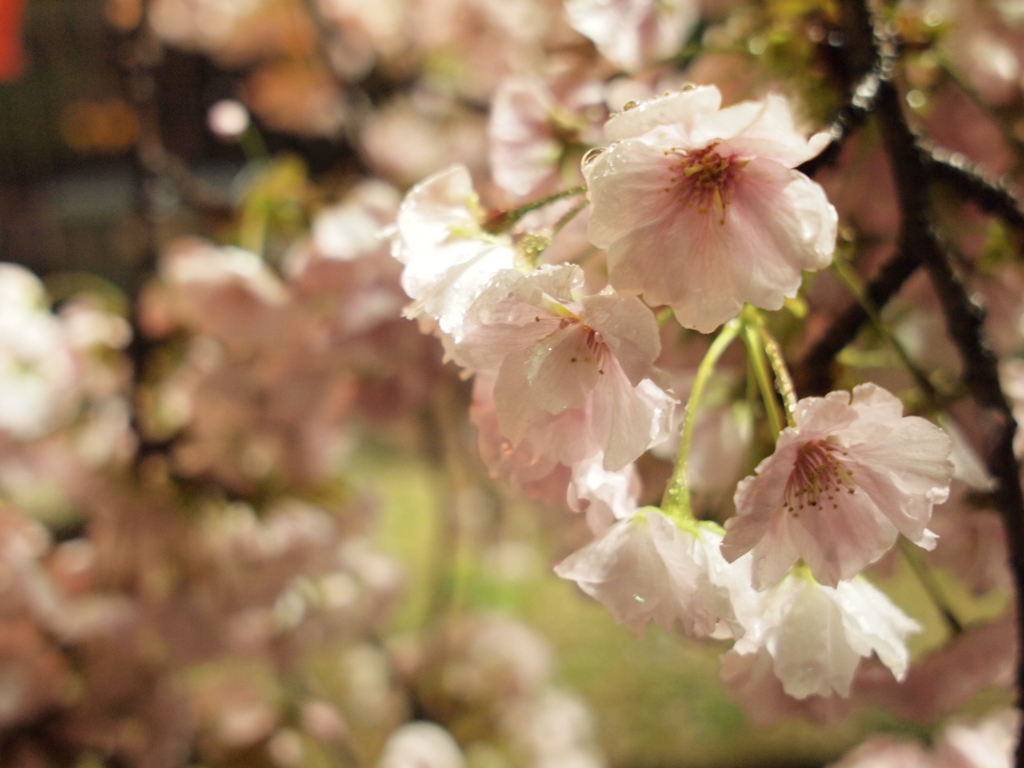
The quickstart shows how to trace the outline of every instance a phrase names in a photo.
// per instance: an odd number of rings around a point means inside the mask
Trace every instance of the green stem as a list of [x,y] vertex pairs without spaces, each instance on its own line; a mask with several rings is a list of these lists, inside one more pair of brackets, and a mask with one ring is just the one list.
[[763,341],[755,325],[745,321],[742,326],[750,363],[760,390],[765,409],[774,438],[778,437],[784,427],[784,418],[772,382],[768,364],[763,346]]
[[768,330],[763,321],[758,314],[757,319],[757,328],[770,364],[775,376],[776,385],[784,401],[788,426],[795,427],[795,416],[797,401],[794,384],[780,346],[777,341]]
[[551,235],[552,239],[556,235],[582,211],[589,205],[589,200],[584,199],[565,214],[558,220],[552,228]]
[[962,634],[964,630],[963,626],[950,608],[941,588],[928,567],[922,560],[919,551],[910,541],[901,536],[899,540],[899,547],[905,559],[915,574],[919,581],[946,622],[954,635]]
[[687,401],[675,466],[662,500],[661,507],[664,513],[670,517],[683,521],[693,518],[690,493],[687,478],[688,462],[693,438],[697,412],[703,391],[718,360],[744,327],[739,319],[733,319],[724,326],[718,336],[712,343],[699,366]]
[[547,197],[526,204],[520,207],[501,212],[493,216],[484,225],[484,230],[491,234],[498,234],[506,232],[517,222],[530,213],[565,198],[585,193],[587,189],[584,185],[564,190]]

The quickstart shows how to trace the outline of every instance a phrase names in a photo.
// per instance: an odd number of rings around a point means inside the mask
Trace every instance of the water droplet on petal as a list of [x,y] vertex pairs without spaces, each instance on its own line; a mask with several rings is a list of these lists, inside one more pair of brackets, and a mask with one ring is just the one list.
[[581,167],[585,168],[594,162],[597,158],[600,155],[607,149],[603,147],[596,147],[589,150],[583,157],[581,161]]

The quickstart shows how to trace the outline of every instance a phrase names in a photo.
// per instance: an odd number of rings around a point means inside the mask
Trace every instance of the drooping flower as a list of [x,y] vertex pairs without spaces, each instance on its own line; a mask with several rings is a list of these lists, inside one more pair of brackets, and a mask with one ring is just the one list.
[[[568,466],[603,451],[605,470],[618,471],[664,435],[674,400],[650,379],[656,374],[652,364],[661,347],[653,314],[635,297],[606,293],[582,297],[583,271],[574,265],[543,267],[529,276],[509,269],[496,276],[466,313],[461,342],[451,351],[456,361],[475,372],[497,372],[494,401],[502,434],[515,446],[531,435],[534,448]],[[547,433],[547,439],[540,439],[537,430]]]
[[508,236],[492,236],[482,229],[483,214],[468,171],[464,166],[455,165],[432,176],[411,189],[400,206],[397,219],[397,232],[392,248],[392,255],[405,265],[401,280],[402,287],[415,302],[407,310],[407,316],[437,320],[440,330],[458,339],[461,335],[461,324],[466,311],[492,277],[500,270],[513,268],[515,251]]
[[584,592],[602,603],[617,622],[640,632],[650,620],[669,632],[678,623],[686,634],[696,637],[732,637],[742,633],[735,619],[731,594],[737,590],[749,589],[749,569],[745,561],[731,565],[724,561],[719,551],[720,535],[710,527],[697,523],[683,530],[656,508],[646,507],[628,519],[617,522],[601,536],[557,565],[554,572],[562,578],[575,581]]
[[844,697],[834,694],[823,696],[812,694],[800,699],[787,695],[780,680],[774,672],[774,662],[770,653],[763,647],[756,652],[745,654],[729,652],[721,656],[720,676],[722,683],[743,709],[752,724],[762,727],[772,726],[786,719],[796,718],[814,723],[831,724],[841,722],[859,702],[857,698],[857,678],[854,682],[853,697]]
[[573,465],[570,481],[567,488],[566,502],[572,511],[585,513],[589,528],[596,535],[603,533],[615,521],[631,517],[639,507],[638,501],[642,488],[641,480],[634,464],[629,464],[614,473],[604,468],[603,454],[599,453]]
[[636,71],[644,66],[675,55],[680,51],[690,30],[698,20],[699,6],[695,0],[569,0],[566,4],[566,12],[573,28],[593,41],[599,50],[607,59],[629,71]]
[[494,376],[487,374],[479,374],[474,378],[473,397],[469,412],[469,420],[476,428],[479,453],[492,479],[504,481],[521,490],[530,498],[556,504],[566,499],[567,487],[571,479],[571,471],[533,444],[532,435],[525,438],[514,446],[502,435],[497,412],[494,403]]
[[494,378],[486,373],[475,377],[470,419],[477,429],[479,451],[493,478],[510,482],[532,499],[543,500],[552,504],[566,503],[572,511],[584,514],[589,528],[596,536],[604,532],[615,520],[629,518],[639,507],[641,480],[634,464],[628,464],[617,472],[604,469],[604,453],[600,451],[567,467],[549,454],[551,442],[549,435],[557,431],[559,420],[530,431],[515,447],[501,433],[498,416],[493,400]]
[[859,660],[874,652],[898,680],[903,680],[910,662],[905,637],[921,629],[883,594],[864,579],[841,582],[834,588],[820,584],[799,571],[791,573],[776,586],[760,595],[760,599],[746,602],[734,601],[737,618],[745,631],[729,654],[748,655],[766,649],[772,658],[774,671],[787,695],[803,699],[809,695],[828,696],[834,692],[847,697]]
[[588,230],[592,243],[608,250],[610,282],[618,290],[642,294],[650,305],[669,304],[682,325],[707,333],[737,314],[745,303],[776,310],[800,288],[803,270],[818,270],[830,264],[835,245],[837,216],[820,186],[793,168],[820,153],[830,139],[823,132],[806,139],[796,129],[786,101],[775,94],[760,102],[744,102],[722,110],[719,89],[707,85],[653,99],[612,117],[604,129],[612,145],[583,166],[593,209]]
[[927,529],[933,506],[946,500],[952,475],[951,442],[940,428],[919,417],[902,417],[902,404],[895,396],[872,383],[857,386],[851,395],[836,391],[823,398],[804,398],[797,403],[794,426],[781,432],[774,454],[760,463],[754,475],[740,482],[735,495],[737,514],[727,522],[723,552],[730,561],[753,549],[755,589],[763,589],[777,583],[801,557],[819,582],[833,586],[852,577],[884,554],[901,534],[922,547],[932,549],[936,537]]

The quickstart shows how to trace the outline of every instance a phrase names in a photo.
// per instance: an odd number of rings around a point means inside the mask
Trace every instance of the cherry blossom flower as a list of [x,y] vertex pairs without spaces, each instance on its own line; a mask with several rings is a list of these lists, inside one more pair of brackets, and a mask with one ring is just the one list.
[[500,727],[510,740],[529,761],[522,763],[539,768],[603,768],[607,763],[595,746],[596,736],[594,718],[582,698],[567,691],[549,688],[541,694],[525,701],[515,702],[502,713]]
[[946,500],[952,475],[951,442],[941,429],[919,417],[902,417],[902,404],[895,396],[872,383],[857,386],[851,395],[836,391],[823,398],[804,398],[796,404],[795,426],[782,431],[774,454],[760,463],[756,475],[741,481],[735,495],[737,515],[727,521],[723,552],[730,561],[753,549],[755,589],[763,589],[777,583],[795,562],[802,557],[818,581],[835,587],[841,579],[849,579],[893,546],[898,533],[927,549],[934,547],[935,536],[927,528],[933,506]]
[[696,637],[730,637],[740,629],[733,612],[731,592],[749,588],[749,568],[746,559],[730,566],[719,553],[720,535],[712,527],[696,524],[683,529],[655,508],[647,506],[629,519],[617,522],[603,535],[556,566],[555,573],[561,577],[576,582],[583,591],[603,604],[617,621],[640,633],[649,620],[670,632],[678,622],[687,634]]
[[477,429],[479,453],[493,479],[501,479],[524,491],[529,498],[541,499],[557,504],[566,498],[566,490],[571,477],[571,471],[533,444],[533,435],[528,435],[515,446],[502,435],[493,395],[495,380],[490,374],[479,374],[474,378],[473,397],[468,416]]
[[[754,653],[744,654],[729,651],[721,657],[720,677],[723,684],[742,707],[752,723],[762,727],[775,725],[781,720],[794,717],[816,723],[833,724],[842,721],[856,705],[856,678],[854,684],[854,697],[847,698],[834,694],[823,696],[812,694],[800,699],[787,695],[781,682],[774,672],[774,662],[770,653],[763,647]],[[883,670],[890,682],[892,679],[887,670]]]
[[424,721],[413,721],[403,725],[392,733],[385,745],[377,768],[465,768],[465,759],[458,744],[448,731],[435,723]]
[[1006,531],[1001,515],[991,509],[974,509],[969,505],[966,487],[959,483],[954,485],[952,499],[935,509],[930,527],[939,537],[936,548],[927,554],[926,561],[930,566],[936,567],[955,575],[972,594],[981,595],[994,589],[1011,589],[1013,581],[1009,561]]
[[936,750],[940,764],[954,768],[994,768],[998,766],[1010,767],[1013,763],[1013,757],[1017,746],[1021,724],[1021,712],[1016,708],[1002,710],[973,725],[954,723],[945,728]]
[[898,766],[904,768],[1011,768],[1016,747],[1021,718],[1019,710],[1005,709],[996,712],[974,725],[953,723],[945,727],[932,749],[928,749],[918,742],[903,740],[888,736],[873,737],[850,752],[841,760],[833,764],[831,768],[877,768],[881,766]]
[[556,133],[552,117],[555,105],[553,96],[542,81],[524,78],[511,78],[503,83],[494,96],[488,127],[490,146],[490,163],[495,181],[504,189],[521,196],[528,195],[557,174],[557,164],[562,152],[562,145]]
[[566,4],[566,12],[573,28],[593,41],[599,50],[607,59],[629,71],[635,71],[646,65],[671,57],[679,52],[689,32],[698,20],[699,8],[695,0],[579,0],[570,0]]
[[473,371],[497,372],[494,399],[502,434],[515,446],[537,427],[550,432],[550,440],[533,440],[533,445],[567,466],[603,451],[605,470],[618,471],[663,436],[674,400],[652,382],[653,363],[661,347],[653,314],[635,297],[604,293],[582,297],[583,271],[574,265],[543,267],[528,277],[511,269],[499,273],[466,314],[462,341],[451,351],[456,361]]
[[974,625],[952,638],[948,644],[921,659],[916,659],[905,679],[898,684],[879,675],[866,664],[865,675],[859,672],[854,687],[854,698],[865,704],[886,709],[906,720],[923,724],[931,723],[964,707],[986,688],[1012,690],[1016,680],[1017,640],[1015,615],[1012,609],[993,623]]
[[921,629],[884,595],[864,579],[841,582],[834,588],[819,584],[802,571],[791,574],[755,600],[733,601],[737,618],[745,631],[730,653],[746,655],[765,649],[772,657],[774,671],[787,695],[800,699],[811,695],[828,696],[833,692],[848,697],[858,661],[874,652],[898,680],[903,680],[910,662],[905,637]]
[[66,328],[49,312],[42,283],[28,270],[14,264],[0,264],[0,430],[19,440],[35,439],[45,434],[71,415],[74,405],[76,369]]
[[[185,237],[170,241],[162,255],[159,267],[161,282],[150,289],[144,299],[147,315],[155,318],[163,314],[173,315],[178,324],[191,330],[231,339],[237,344],[248,349],[280,340],[282,326],[276,310],[288,302],[288,289],[257,254],[235,247],[219,247],[201,238]],[[162,327],[164,318],[157,323],[144,315],[146,330],[153,335],[163,335],[171,329]]]
[[393,242],[392,255],[405,265],[401,280],[403,289],[416,302],[407,309],[408,316],[435,319],[443,332],[460,339],[462,321],[466,311],[498,270],[513,268],[516,254],[508,237],[488,235],[481,227],[482,211],[467,168],[455,165],[428,178],[408,192],[398,211],[397,234]]
[[922,744],[898,739],[891,736],[877,736],[866,741],[850,752],[841,760],[833,764],[830,768],[879,768],[879,766],[899,766],[899,768],[939,768],[932,755],[926,751]]
[[530,696],[543,690],[549,682],[553,668],[553,653],[547,641],[522,623],[497,614],[448,623],[445,639],[445,655],[449,656],[444,665],[444,687],[452,698],[479,708],[518,696]]
[[707,333],[737,314],[745,303],[776,310],[800,288],[803,270],[818,270],[830,264],[835,245],[837,216],[820,186],[793,168],[818,154],[830,140],[824,132],[806,139],[796,129],[786,101],[775,94],[760,102],[744,102],[722,110],[719,89],[707,85],[653,99],[612,117],[606,125],[606,137],[615,143],[583,166],[593,208],[588,231],[592,243],[608,251],[610,282],[618,290],[641,294],[650,305],[669,304],[681,325]]
[[633,463],[616,472],[610,472],[603,467],[603,455],[599,453],[572,466],[572,476],[567,489],[567,504],[573,511],[585,513],[589,528],[596,535],[603,533],[614,521],[630,517],[639,508],[638,499],[642,489],[640,477]]

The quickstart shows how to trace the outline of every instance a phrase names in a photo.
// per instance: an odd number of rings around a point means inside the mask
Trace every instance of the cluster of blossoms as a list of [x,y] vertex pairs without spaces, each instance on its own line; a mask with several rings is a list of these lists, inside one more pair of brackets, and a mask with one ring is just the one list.
[[[666,305],[679,325],[706,333],[726,323],[721,340],[738,334],[744,305],[776,310],[801,287],[802,273],[829,265],[835,245],[837,217],[822,188],[793,168],[817,154],[829,140],[823,133],[806,139],[796,130],[788,105],[780,96],[723,108],[715,87],[692,87],[638,104],[612,117],[603,129],[610,146],[592,150],[584,160],[590,241],[607,254],[607,282],[577,263],[544,261],[553,228],[534,234],[512,214],[485,215],[465,167],[452,167],[413,187],[400,207],[392,254],[405,265],[401,283],[414,302],[406,311],[440,336],[450,358],[475,379],[474,421],[480,426],[481,451],[496,474],[533,486],[560,487],[573,509],[585,508],[596,540],[557,565],[556,572],[605,604],[617,621],[639,630],[649,621],[700,638],[734,639],[733,655],[767,654],[788,695],[848,695],[859,660],[874,653],[901,680],[909,667],[906,637],[920,628],[858,574],[894,547],[898,534],[929,550],[936,542],[928,526],[934,506],[946,500],[953,471],[950,440],[938,427],[919,417],[904,417],[899,399],[874,384],[794,403],[774,452],[735,491],[736,514],[723,531],[713,523],[698,523],[672,487],[661,508],[639,507],[633,462],[669,435],[676,401],[655,365],[662,348],[654,308]],[[687,410],[679,462],[685,466],[700,386],[695,383]],[[555,230],[583,207],[564,212]]]
[[[395,192],[369,184],[320,214],[312,238],[298,243],[280,277],[250,252],[194,240],[172,243],[140,309],[143,329],[165,340],[164,355],[138,392],[142,432],[102,414],[116,401],[129,412],[127,362],[116,353],[131,341],[129,324],[91,299],[74,298],[54,314],[40,282],[20,266],[0,266],[0,286],[10,318],[0,354],[11,361],[0,380],[13,412],[1,426],[0,477],[7,495],[25,503],[0,507],[0,734],[11,766],[49,765],[54,754],[99,754],[128,765],[172,768],[191,758],[216,766],[254,759],[281,768],[354,759],[392,768],[414,765],[460,768],[479,758],[503,765],[603,767],[588,709],[576,696],[552,685],[554,662],[547,642],[513,619],[489,615],[443,616],[442,637],[382,638],[407,580],[402,565],[379,550],[370,537],[371,503],[338,487],[342,461],[331,442],[345,439],[354,402],[363,418],[385,420],[423,398],[425,366],[401,373],[394,359],[418,353],[424,339],[401,317],[397,269],[377,231]],[[494,726],[460,747],[450,732],[488,707]],[[172,450],[157,451],[155,439],[168,441]]]
[[[291,132],[316,166],[326,137],[347,163],[339,176],[297,173],[295,160],[260,159],[236,178],[238,217],[199,236],[165,238],[154,224],[155,273],[137,297],[47,283],[61,299],[51,307],[42,283],[22,267],[0,264],[0,754],[16,768],[103,762],[143,768],[354,765],[388,768],[594,768],[631,761],[576,694],[554,683],[555,650],[522,622],[494,609],[514,589],[469,583],[516,534],[497,482],[577,514],[543,519],[556,571],[638,636],[651,624],[720,653],[722,685],[759,725],[795,715],[830,724],[866,705],[925,726],[1016,683],[1017,639],[1005,530],[991,502],[1000,486],[979,456],[1002,425],[966,402],[936,292],[914,279],[883,309],[860,284],[907,241],[890,159],[869,132],[810,131],[834,111],[821,86],[855,74],[836,4],[680,0],[109,0],[104,11],[143,70],[162,44],[208,55],[239,88],[207,113],[212,134],[251,153]],[[930,138],[998,173],[1014,170],[1016,121],[995,122],[983,105],[1010,111],[1019,99],[1022,15],[1010,0],[902,0],[886,18],[913,43],[898,53],[909,112]],[[1024,278],[1005,229],[971,209],[950,212],[950,234],[969,288],[991,308],[985,323],[1011,406],[1024,415]],[[385,453],[402,455],[395,495],[423,464],[441,490],[434,588],[423,617],[407,618],[427,582],[381,551],[361,475]],[[836,765],[1008,766],[1019,719],[1005,712],[976,724],[947,723],[929,748],[893,739],[870,740]],[[792,363],[834,333],[855,298],[876,328],[831,353],[824,387]],[[206,187],[149,145],[139,147],[142,167],[190,200]],[[418,540],[427,503],[406,500],[385,519]],[[494,558],[510,572],[523,565],[514,545]],[[941,76],[948,64],[974,89],[970,97]],[[853,94],[864,109],[882,86],[869,80]],[[831,146],[836,167],[806,171]],[[483,468],[463,451],[475,437]]]

